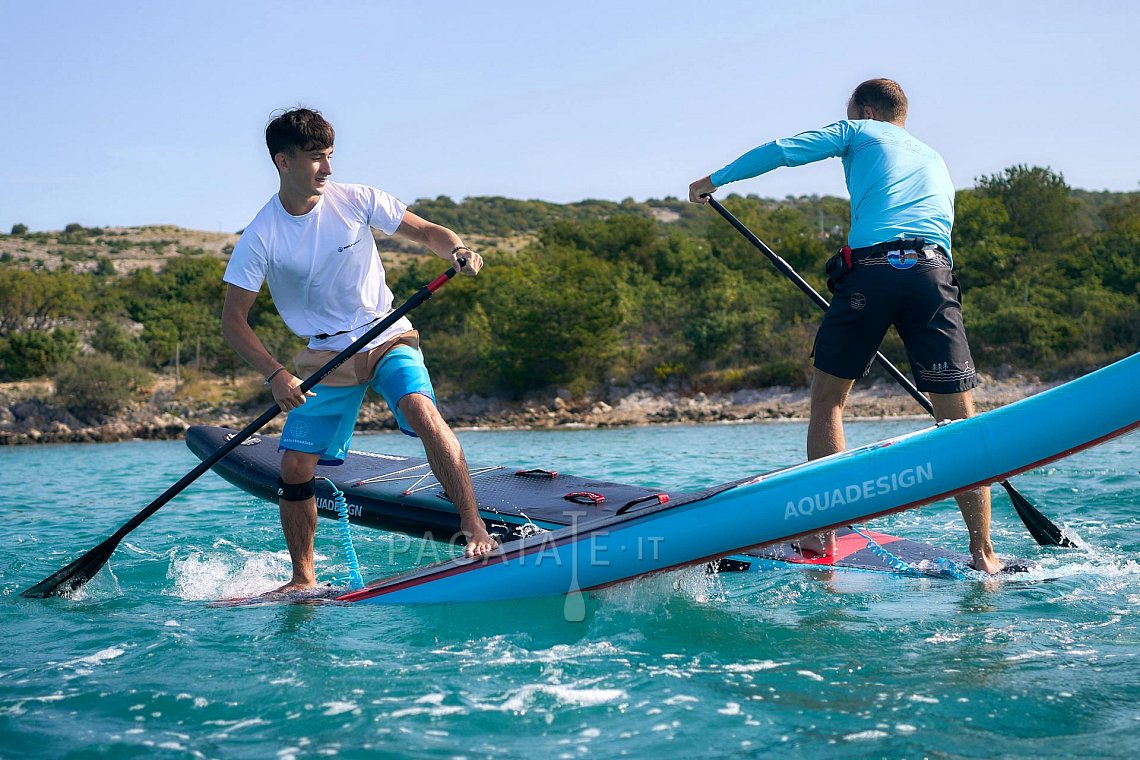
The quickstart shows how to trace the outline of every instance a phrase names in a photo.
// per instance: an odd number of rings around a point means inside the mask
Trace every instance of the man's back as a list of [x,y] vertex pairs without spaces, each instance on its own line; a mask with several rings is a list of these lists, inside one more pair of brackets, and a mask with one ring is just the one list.
[[851,202],[852,217],[849,243],[854,249],[900,238],[925,237],[930,243],[938,243],[949,253],[954,211],[954,188],[945,163],[937,152],[895,124],[872,119],[838,123],[845,126],[847,150],[842,156]]

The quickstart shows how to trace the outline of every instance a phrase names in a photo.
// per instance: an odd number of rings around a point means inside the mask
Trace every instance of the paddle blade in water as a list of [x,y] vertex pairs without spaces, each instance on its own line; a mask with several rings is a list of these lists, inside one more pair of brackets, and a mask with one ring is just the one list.
[[1078,546],[1062,533],[1060,529],[1047,518],[1025,497],[1019,492],[1007,481],[1001,481],[1002,485],[1011,499],[1015,509],[1033,538],[1040,546],[1057,546],[1072,548]]
[[95,576],[112,555],[119,542],[119,537],[112,537],[84,554],[74,561],[37,584],[21,593],[20,597],[33,598],[46,598],[52,596],[65,596],[80,588]]

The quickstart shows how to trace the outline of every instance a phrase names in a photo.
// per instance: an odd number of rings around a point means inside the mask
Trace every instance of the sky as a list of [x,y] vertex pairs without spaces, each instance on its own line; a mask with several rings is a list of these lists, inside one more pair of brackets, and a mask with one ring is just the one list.
[[[1016,164],[1048,166],[1075,187],[1091,190],[1140,191],[1140,59],[1134,53],[1140,3],[1098,0],[962,0],[958,2],[875,0],[736,1],[389,0],[121,2],[93,0],[0,0],[0,87],[6,111],[0,122],[0,234],[20,222],[34,231],[62,229],[68,222],[100,227],[170,224],[198,230],[235,231],[243,228],[277,189],[276,174],[264,145],[264,126],[276,109],[302,104],[321,110],[337,130],[333,180],[371,184],[404,199],[493,195],[560,202],[685,197],[688,184],[764,142],[843,119],[850,90],[864,79],[883,76],[899,80],[910,98],[909,132],[941,152],[959,189]],[[775,198],[806,194],[847,196],[837,159],[781,170],[721,190]]]

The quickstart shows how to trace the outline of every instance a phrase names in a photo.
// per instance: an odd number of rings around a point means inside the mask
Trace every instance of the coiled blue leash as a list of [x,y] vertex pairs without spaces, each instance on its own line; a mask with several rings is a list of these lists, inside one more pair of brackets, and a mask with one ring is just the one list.
[[[868,535],[852,524],[851,530],[867,540],[867,548],[878,557],[893,571],[908,575],[919,576],[928,575],[890,552]],[[935,560],[938,570],[938,574],[957,580],[968,580],[969,578],[953,561],[945,557],[940,557]]]
[[924,574],[905,561],[888,551],[870,536],[852,524],[851,530],[868,541],[866,547],[876,556],[883,560],[890,569],[901,574],[920,576]]
[[[363,588],[365,584],[360,571],[358,558],[352,542],[351,536],[347,501],[342,491],[329,479],[325,478],[333,490],[333,501],[338,517],[338,523],[341,535],[341,541],[349,574],[348,582],[351,588],[356,589]],[[339,579],[334,579],[334,583],[339,582]]]

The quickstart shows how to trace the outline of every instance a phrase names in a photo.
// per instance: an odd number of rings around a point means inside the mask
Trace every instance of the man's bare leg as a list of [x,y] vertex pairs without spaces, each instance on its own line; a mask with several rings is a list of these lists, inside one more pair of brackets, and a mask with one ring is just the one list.
[[[844,408],[854,381],[834,376],[814,368],[812,386],[810,419],[808,429],[807,451],[809,460],[818,459],[846,449],[842,417]],[[794,543],[802,549],[828,556],[834,553],[836,545],[835,530],[831,530],[802,537]]]
[[[961,493],[955,497],[969,532],[969,543],[975,569],[992,574],[1001,570],[1002,564],[993,551],[990,532],[991,508],[991,499],[990,488],[986,486],[975,490]],[[973,416],[974,408],[971,391],[950,394],[929,394],[937,420],[965,419]]]
[[[315,499],[311,497],[302,501],[291,501],[279,499],[280,520],[292,563],[292,580],[280,588],[276,592],[286,592],[308,589],[316,586],[314,562],[314,540],[317,527],[317,513]],[[319,455],[287,450],[283,453],[281,479],[288,484],[306,483],[314,477]]]
[[479,556],[493,550],[497,545],[487,532],[485,524],[479,514],[465,456],[460,443],[430,398],[420,393],[409,393],[400,400],[399,407],[409,425],[422,441],[432,471],[456,506],[460,514],[461,528],[468,538],[465,550],[466,556]]

